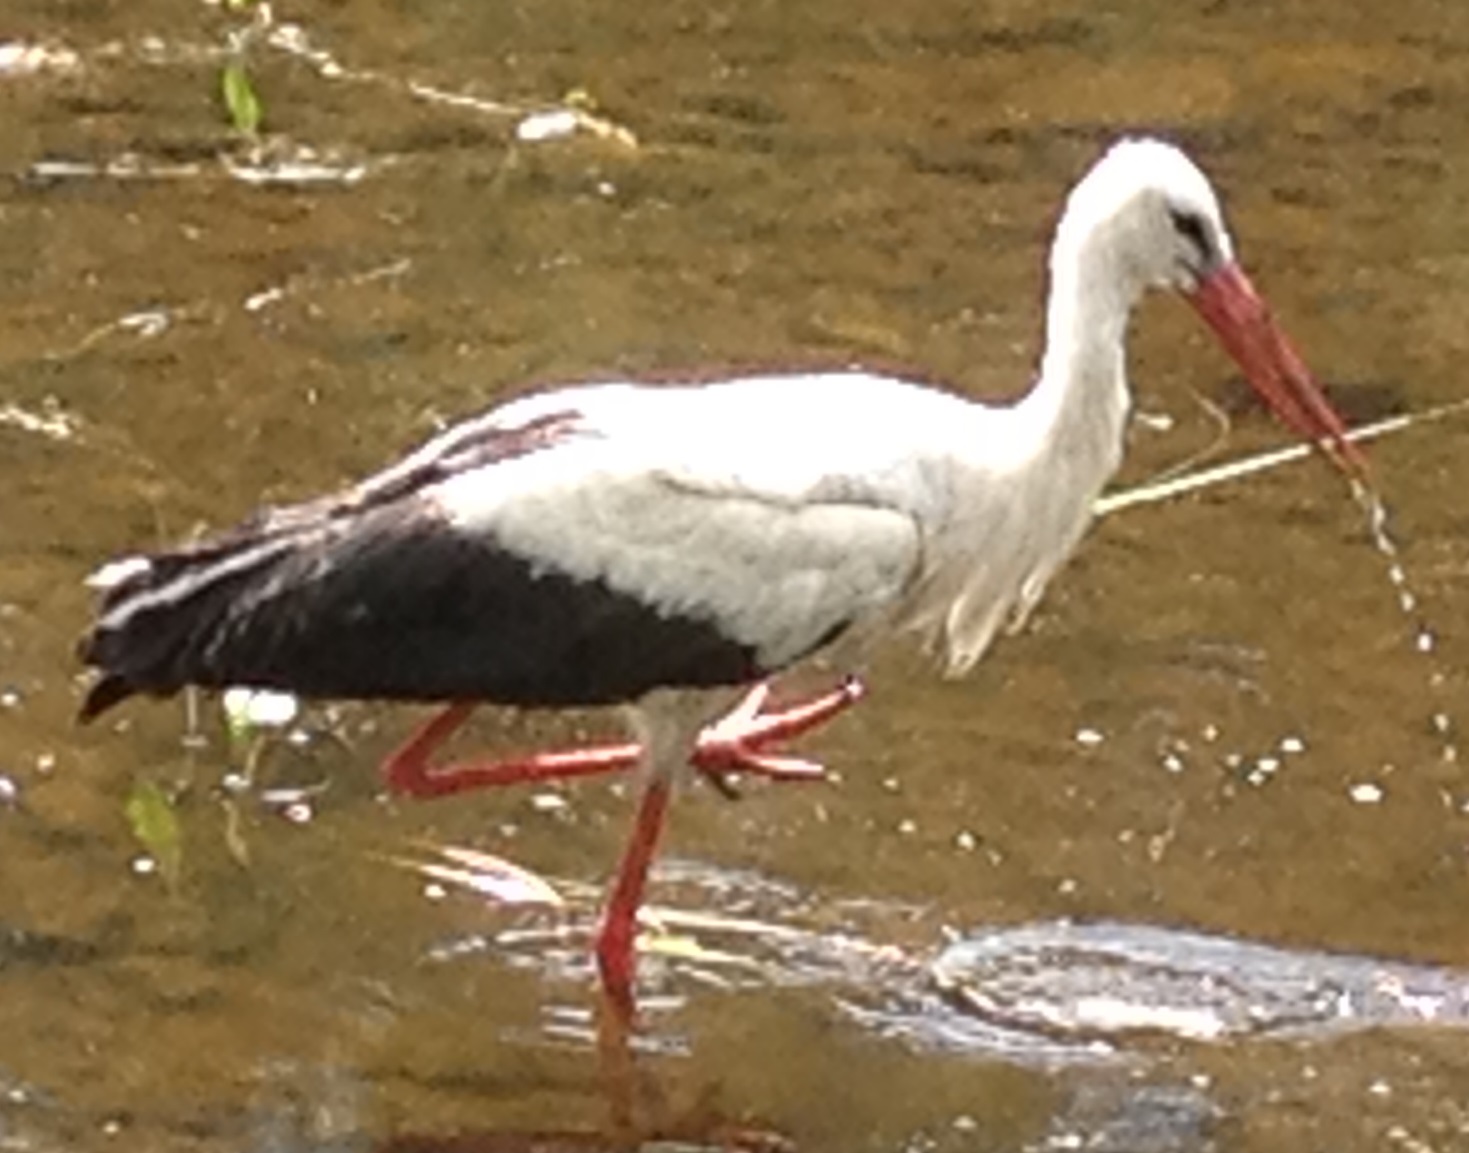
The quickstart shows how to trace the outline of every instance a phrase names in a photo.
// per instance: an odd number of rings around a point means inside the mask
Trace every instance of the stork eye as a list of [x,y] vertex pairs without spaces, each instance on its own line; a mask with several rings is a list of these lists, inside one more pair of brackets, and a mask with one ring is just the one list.
[[1211,257],[1212,249],[1208,228],[1204,220],[1197,214],[1177,209],[1170,209],[1169,214],[1173,225],[1178,234],[1194,248],[1202,261],[1207,263]]

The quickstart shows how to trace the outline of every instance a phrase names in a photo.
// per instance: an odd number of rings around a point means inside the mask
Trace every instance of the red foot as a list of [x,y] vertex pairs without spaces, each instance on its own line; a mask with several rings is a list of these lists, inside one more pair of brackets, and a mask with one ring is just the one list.
[[[383,762],[383,771],[390,790],[421,798],[445,796],[478,788],[549,779],[561,779],[632,769],[637,763],[642,749],[635,743],[613,744],[544,753],[513,760],[433,766],[429,763],[432,753],[466,722],[475,706],[466,702],[450,705],[428,721]],[[757,685],[731,712],[703,730],[690,762],[723,787],[723,774],[746,770],[777,780],[819,780],[825,770],[815,762],[763,751],[814,727],[850,707],[864,695],[865,689],[857,678],[849,678],[829,692],[768,713],[762,711],[770,696],[767,684]]]
[[796,757],[762,754],[760,749],[808,731],[852,706],[865,694],[865,685],[855,677],[848,677],[831,691],[768,714],[763,711],[771,693],[767,682],[755,686],[733,710],[703,730],[690,762],[707,775],[746,770],[774,780],[812,780],[824,777],[824,767],[816,762]]

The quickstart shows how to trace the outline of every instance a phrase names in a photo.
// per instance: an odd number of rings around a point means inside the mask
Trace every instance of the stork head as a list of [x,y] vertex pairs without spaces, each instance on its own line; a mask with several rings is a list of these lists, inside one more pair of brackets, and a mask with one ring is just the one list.
[[1154,139],[1126,139],[1112,146],[1073,189],[1058,229],[1052,256],[1052,276],[1058,284],[1070,278],[1072,291],[1109,300],[1113,314],[1123,319],[1147,288],[1166,288],[1180,292],[1207,323],[1263,400],[1288,427],[1320,446],[1346,471],[1365,477],[1365,461],[1345,436],[1345,427],[1238,264],[1217,195],[1200,169],[1178,148]]
[[1083,250],[1093,249],[1113,285],[1133,299],[1148,287],[1193,291],[1212,273],[1234,261],[1233,247],[1215,191],[1199,168],[1178,148],[1155,139],[1125,139],[1111,147],[1070,193],[1057,236],[1057,260],[1077,258]]

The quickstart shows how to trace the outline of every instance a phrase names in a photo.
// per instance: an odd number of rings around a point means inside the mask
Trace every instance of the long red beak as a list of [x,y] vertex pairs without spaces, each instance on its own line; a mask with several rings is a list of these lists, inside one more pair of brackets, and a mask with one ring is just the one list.
[[1346,428],[1299,355],[1271,317],[1268,307],[1239,266],[1231,262],[1209,275],[1188,298],[1256,390],[1283,423],[1322,449],[1343,472],[1369,483],[1366,458],[1346,436]]

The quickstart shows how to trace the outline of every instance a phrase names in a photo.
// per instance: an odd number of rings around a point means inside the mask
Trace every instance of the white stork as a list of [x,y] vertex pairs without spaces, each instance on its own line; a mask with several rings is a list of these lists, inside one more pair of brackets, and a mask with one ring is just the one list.
[[[642,794],[635,824],[595,947],[605,992],[626,1020],[632,1014],[636,915],[674,780],[688,763],[711,773],[741,767],[787,777],[818,775],[819,767],[764,751],[855,700],[851,687],[779,713],[764,711],[763,680],[838,640],[889,628],[918,636],[954,675],[972,667],[1003,623],[1019,624],[1087,527],[1095,498],[1120,462],[1129,405],[1123,346],[1132,308],[1148,288],[1174,288],[1192,303],[1279,418],[1351,472],[1366,473],[1339,420],[1238,266],[1214,190],[1178,149],[1155,140],[1126,140],[1111,148],[1071,192],[1052,247],[1045,351],[1035,386],[1014,405],[991,406],[901,380],[856,372],[750,377],[675,388],[612,382],[543,392],[503,405],[444,432],[395,465],[334,496],[257,513],[238,527],[198,543],[109,563],[92,578],[102,603],[79,653],[100,672],[80,712],[88,719],[133,694],[171,695],[186,685],[266,687],[316,697],[451,702],[388,762],[390,781],[409,792],[432,795],[488,782],[593,772],[640,763]],[[426,754],[481,701],[532,707],[623,705],[637,744],[558,753],[500,766],[429,769]],[[744,703],[716,723],[739,691],[754,687]]]

